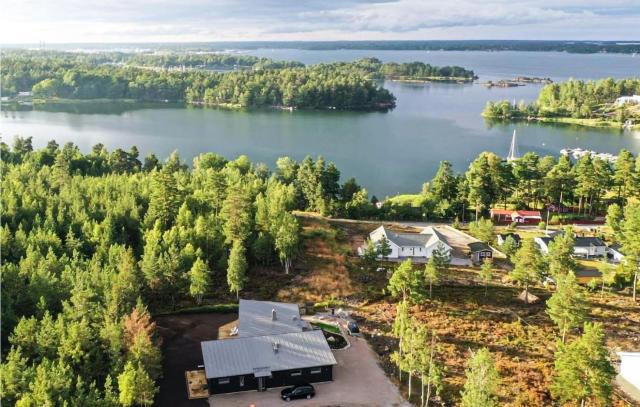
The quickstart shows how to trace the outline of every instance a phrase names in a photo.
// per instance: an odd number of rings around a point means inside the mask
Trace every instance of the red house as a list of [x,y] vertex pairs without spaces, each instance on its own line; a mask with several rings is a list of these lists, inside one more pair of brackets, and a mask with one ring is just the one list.
[[513,222],[520,223],[539,223],[542,219],[540,211],[535,211],[519,210],[515,211],[511,210],[491,209],[490,213],[492,219],[498,223],[504,222],[509,223]]

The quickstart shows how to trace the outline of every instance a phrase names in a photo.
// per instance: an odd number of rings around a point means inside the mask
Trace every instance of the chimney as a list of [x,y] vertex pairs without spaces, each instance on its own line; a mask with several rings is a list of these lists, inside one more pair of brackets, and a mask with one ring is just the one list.
[[272,311],[272,321],[276,321],[277,319],[277,317],[275,308],[273,308]]

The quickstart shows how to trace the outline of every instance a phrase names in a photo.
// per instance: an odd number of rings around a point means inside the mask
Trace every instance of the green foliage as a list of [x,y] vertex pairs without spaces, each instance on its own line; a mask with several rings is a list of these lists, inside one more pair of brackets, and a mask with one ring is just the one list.
[[480,271],[479,276],[481,280],[485,285],[485,297],[487,294],[487,290],[488,284],[492,281],[493,277],[493,267],[491,259],[489,259],[485,258],[481,267]]
[[583,335],[568,344],[560,344],[555,355],[555,369],[553,381],[551,387],[551,395],[561,403],[574,402],[579,403],[592,401],[598,405],[611,405],[612,381],[616,373],[609,359],[604,340],[604,333],[601,325],[597,323],[585,323]]
[[490,353],[485,347],[472,354],[467,364],[466,377],[466,381],[461,395],[462,397],[461,406],[466,407],[487,407],[498,406],[498,399],[497,394],[500,383],[500,377],[495,365],[493,358]]
[[606,223],[615,235],[620,233],[620,225],[624,215],[622,208],[618,204],[612,203],[614,204],[609,205],[607,209],[606,219]]
[[486,219],[483,218],[469,224],[469,232],[475,237],[481,241],[489,244],[493,241],[494,237],[495,229],[493,223],[490,219]]
[[190,282],[189,291],[191,295],[195,298],[197,303],[200,304],[202,300],[203,295],[205,294],[210,283],[210,272],[205,262],[198,258],[193,264],[193,265],[189,272],[189,276]]
[[403,301],[405,301],[410,298],[415,301],[420,297],[421,281],[420,274],[413,269],[413,265],[410,258],[401,263],[396,269],[390,279],[387,288],[391,295],[395,297],[401,296]]
[[582,288],[578,285],[574,272],[570,271],[568,273],[560,275],[556,278],[556,290],[547,302],[547,313],[560,330],[563,342],[568,331],[582,325],[586,318],[588,313],[588,306],[585,295]]
[[618,97],[640,93],[640,80],[634,78],[617,80],[608,78],[597,81],[585,81],[571,79],[565,82],[556,84],[548,84],[542,88],[536,101],[529,105],[522,104],[516,106],[505,100],[497,102],[488,102],[483,112],[484,117],[510,119],[515,118],[526,118],[530,116],[545,117],[570,117],[579,119],[600,117],[623,122],[629,117],[623,106],[616,106],[612,104]]
[[514,257],[514,268],[509,274],[512,279],[525,287],[525,301],[528,301],[528,289],[531,284],[534,284],[540,281],[544,270],[544,263],[540,253],[533,239],[524,239],[521,246],[516,253]]
[[247,267],[247,263],[245,255],[245,249],[242,242],[238,240],[233,242],[229,258],[227,273],[227,283],[231,292],[236,292],[236,296],[239,297],[239,291],[243,289],[247,279],[246,275]]
[[429,285],[429,297],[432,298],[432,287],[435,282],[437,284],[440,279],[441,268],[437,263],[434,256],[431,256],[428,261],[425,267],[423,274],[424,281]]

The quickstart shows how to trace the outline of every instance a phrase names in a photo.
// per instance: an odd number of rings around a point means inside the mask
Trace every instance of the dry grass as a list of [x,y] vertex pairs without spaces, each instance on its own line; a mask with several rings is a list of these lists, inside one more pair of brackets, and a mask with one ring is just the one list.
[[[477,278],[478,268],[464,267],[451,267],[445,274],[441,285],[434,288],[434,298],[412,308],[412,315],[437,333],[440,344],[440,354],[447,368],[442,405],[456,405],[464,380],[464,366],[470,351],[482,347],[488,347],[494,355],[503,380],[501,388],[501,406],[539,406],[552,404],[549,388],[553,371],[553,354],[556,347],[557,331],[545,312],[545,302],[552,293],[539,287],[531,291],[542,300],[537,304],[526,305],[515,299],[520,291],[517,287],[501,284],[507,271],[499,269],[487,294]],[[345,300],[352,306],[365,334],[380,357],[382,366],[393,380],[397,380],[395,368],[388,359],[398,343],[390,336],[391,325],[395,316],[395,301],[382,293],[387,281],[385,274],[364,268],[354,253],[355,247],[362,244],[367,233],[379,225],[327,221],[317,217],[312,218],[304,217],[302,221],[304,229],[304,258],[301,272],[276,294],[279,299],[299,301],[306,300],[318,301],[333,298]],[[632,304],[630,298],[624,294],[606,293],[603,299],[599,293],[590,293],[591,313],[589,318],[604,323],[608,345],[614,358],[616,350],[640,351],[640,309]],[[615,406],[629,405],[616,396]]]

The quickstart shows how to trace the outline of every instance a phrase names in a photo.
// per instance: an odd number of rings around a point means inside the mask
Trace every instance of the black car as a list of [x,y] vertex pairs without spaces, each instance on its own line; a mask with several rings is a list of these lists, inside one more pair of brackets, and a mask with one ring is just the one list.
[[347,326],[349,334],[356,334],[360,332],[359,329],[358,325],[354,322],[348,322],[348,326]]
[[283,400],[288,401],[295,399],[304,399],[302,398],[310,399],[315,396],[315,391],[314,387],[310,384],[306,383],[302,383],[283,389],[281,392],[281,396]]

